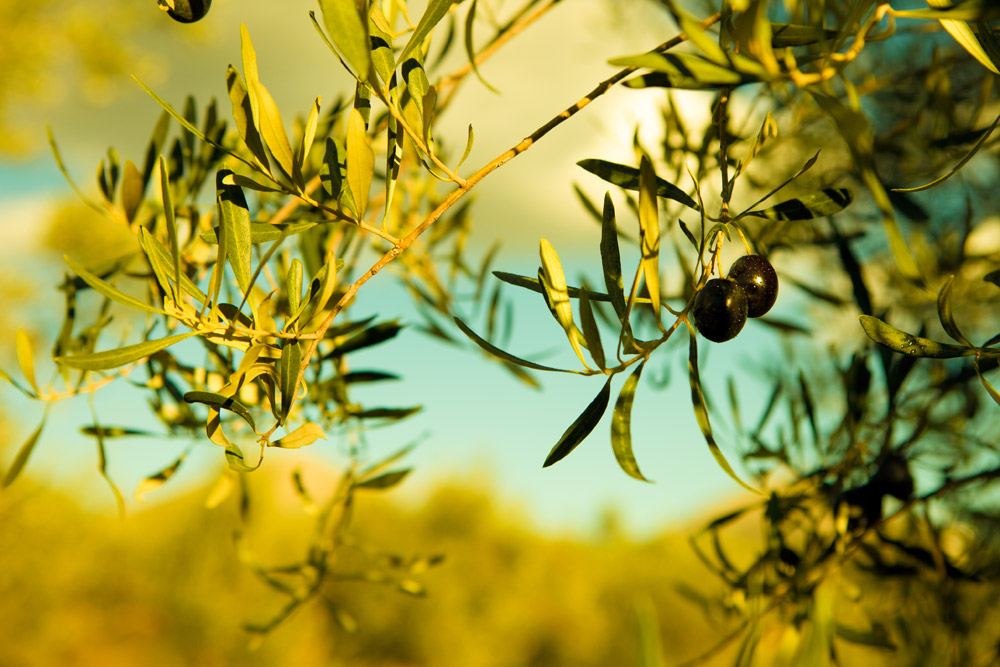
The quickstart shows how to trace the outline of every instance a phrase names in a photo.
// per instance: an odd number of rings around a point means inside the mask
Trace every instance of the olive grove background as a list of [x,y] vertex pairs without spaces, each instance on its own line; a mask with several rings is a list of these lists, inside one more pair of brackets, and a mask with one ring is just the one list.
[[[572,664],[992,664],[997,658],[997,335],[1000,235],[997,207],[997,11],[987,2],[762,1],[601,3],[572,0],[289,3],[278,11],[218,1],[198,23],[179,24],[150,4],[0,3],[8,45],[0,54],[7,248],[0,308],[7,317],[0,538],[1,664]],[[762,255],[778,270],[777,306],[722,345],[702,338],[691,308],[708,282],[744,254]],[[36,156],[46,141],[57,166]]]

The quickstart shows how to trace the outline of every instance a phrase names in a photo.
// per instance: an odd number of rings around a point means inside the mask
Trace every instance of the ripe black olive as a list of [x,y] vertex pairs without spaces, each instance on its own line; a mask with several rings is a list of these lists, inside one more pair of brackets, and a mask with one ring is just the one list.
[[695,325],[703,337],[714,342],[725,342],[735,337],[743,327],[747,318],[747,295],[741,286],[729,279],[712,279],[696,294],[692,310]]
[[754,318],[762,316],[769,311],[775,302],[778,291],[778,278],[771,264],[765,259],[758,255],[747,255],[736,260],[730,268],[728,277],[740,285],[746,291],[748,302],[748,311],[747,316]]
[[199,20],[207,14],[211,6],[212,0],[158,0],[159,6],[167,11],[168,15],[179,22],[186,23],[191,23]]

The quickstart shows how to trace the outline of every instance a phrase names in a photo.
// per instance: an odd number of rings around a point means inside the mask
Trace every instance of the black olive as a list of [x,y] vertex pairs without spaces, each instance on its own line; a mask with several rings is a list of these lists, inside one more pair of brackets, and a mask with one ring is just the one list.
[[179,22],[186,23],[191,23],[202,19],[208,12],[211,6],[212,0],[158,0],[160,7],[166,10],[169,16]]
[[736,260],[730,268],[728,277],[740,285],[747,294],[748,304],[747,316],[754,318],[762,316],[769,311],[775,302],[778,291],[778,278],[771,264],[765,259],[758,255],[747,255]]
[[696,294],[692,310],[695,326],[703,337],[714,342],[722,342],[730,340],[738,334],[745,324],[747,317],[747,294],[740,285],[730,279],[712,279]]

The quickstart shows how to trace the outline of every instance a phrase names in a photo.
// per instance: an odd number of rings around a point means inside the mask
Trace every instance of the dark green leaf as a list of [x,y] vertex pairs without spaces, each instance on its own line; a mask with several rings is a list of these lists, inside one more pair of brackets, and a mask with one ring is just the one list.
[[390,471],[373,477],[363,478],[354,484],[355,488],[375,490],[383,490],[391,488],[397,485],[405,479],[411,472],[412,468],[399,469],[401,470]]
[[[255,244],[268,242],[296,235],[317,225],[315,222],[299,222],[279,225],[262,222],[250,222],[250,243]],[[200,234],[200,238],[207,243],[214,244],[218,242],[217,228],[213,228]],[[182,277],[182,287],[185,282]]]
[[63,255],[63,259],[76,274],[88,285],[104,296],[121,304],[147,312],[166,315],[165,311],[138,300],[123,293],[90,272],[67,255]]
[[862,327],[870,339],[894,351],[917,357],[944,358],[952,358],[966,356],[974,356],[976,352],[975,348],[945,344],[900,331],[879,319],[868,315],[861,315],[860,320]]
[[623,67],[650,68],[653,72],[627,80],[624,85],[634,88],[659,87],[700,90],[734,87],[758,81],[758,77],[710,61],[698,55],[687,53],[654,53],[650,52],[641,55],[613,59],[608,62],[613,65]]
[[47,410],[40,424],[21,446],[16,455],[10,467],[3,478],[2,488],[6,488],[17,478],[23,469],[31,455],[38,441],[46,421],[47,415]]
[[123,211],[128,222],[132,222],[142,201],[144,186],[142,176],[135,165],[131,160],[127,160],[124,167],[121,194],[121,203]]
[[358,419],[380,419],[399,420],[419,412],[423,406],[415,406],[406,408],[373,408],[358,410],[347,410],[348,414]]
[[699,427],[714,458],[723,471],[744,488],[756,494],[761,493],[740,480],[726,460],[714,438],[709,419],[708,408],[703,393],[698,366],[697,338],[691,331],[689,349],[689,374],[692,400],[692,404]]
[[609,376],[600,392],[563,434],[546,458],[543,467],[548,467],[562,459],[575,449],[594,429],[604,414],[609,402],[611,381],[613,376]]
[[624,322],[626,314],[626,304],[623,289],[620,254],[617,236],[617,227],[614,206],[609,193],[606,192],[603,206],[602,227],[602,233],[600,246],[605,283],[611,303],[620,321]]
[[234,185],[229,185],[224,182],[233,172],[228,169],[223,168],[218,170],[216,179],[219,219],[225,230],[227,257],[243,295],[247,295],[250,291],[252,270],[251,263],[251,222],[247,203],[241,187]]
[[622,388],[614,408],[611,429],[611,439],[613,451],[617,461],[623,471],[633,478],[643,481],[650,481],[642,475],[633,454],[631,432],[631,414],[633,402],[640,377],[645,361],[639,363],[635,370],[627,379]]
[[821,191],[812,193],[796,198],[787,200],[768,208],[748,213],[748,215],[755,215],[773,220],[784,220],[789,221],[806,220],[833,215],[843,211],[853,200],[853,195],[848,188],[826,188]]
[[[586,159],[578,162],[577,165],[604,180],[625,189],[638,191],[640,183],[640,171],[636,168],[599,159]],[[674,185],[656,176],[656,196],[674,200],[695,210],[699,210],[699,206],[691,197]]]
[[498,358],[520,366],[537,370],[570,373],[578,373],[578,371],[560,369],[546,366],[522,359],[496,347],[479,336],[461,320],[455,316],[454,320],[459,329],[474,342],[489,353]]
[[412,35],[398,58],[397,63],[403,63],[410,54],[421,47],[424,41],[433,29],[449,10],[455,0],[429,0],[426,9]]
[[326,358],[335,358],[354,351],[380,344],[393,338],[402,330],[404,326],[394,321],[380,323],[373,326],[337,345]]
[[660,312],[659,250],[660,234],[657,201],[654,190],[657,178],[649,159],[643,154],[640,164],[639,211],[641,262],[643,273],[655,317],[659,320]]
[[600,369],[604,369],[606,362],[600,334],[590,301],[589,294],[585,288],[581,288],[580,293],[580,306],[582,331],[589,351],[594,361]]
[[939,291],[937,303],[939,318],[943,328],[950,337],[957,342],[969,347],[973,347],[971,342],[962,333],[955,322],[950,298],[951,290],[954,280],[954,275],[951,275]]
[[301,360],[301,347],[297,341],[288,341],[282,348],[280,360],[277,366],[278,376],[278,388],[281,394],[281,400],[279,416],[279,420],[283,422],[288,415],[291,408],[298,383],[300,369],[302,365]]
[[185,452],[172,463],[165,468],[147,477],[141,481],[137,487],[135,495],[137,501],[142,501],[147,494],[156,490],[172,478],[186,458],[188,452]]
[[198,391],[191,391],[184,394],[183,399],[188,403],[198,403],[207,405],[218,410],[226,410],[235,414],[245,421],[256,432],[255,421],[252,414],[247,407],[242,404],[237,398],[212,392]]

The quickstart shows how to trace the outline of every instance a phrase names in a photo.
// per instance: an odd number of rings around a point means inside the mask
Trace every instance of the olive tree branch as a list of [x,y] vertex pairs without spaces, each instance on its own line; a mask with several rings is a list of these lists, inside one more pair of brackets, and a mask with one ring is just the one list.
[[[455,189],[421,222],[387,252],[363,274],[352,283],[327,315],[316,332],[317,337],[312,340],[303,355],[298,379],[301,380],[320,342],[336,317],[354,297],[361,286],[377,274],[410,246],[449,209],[485,177],[530,148],[547,134],[588,105],[595,99],[606,93],[615,85],[639,68],[630,65],[601,82],[591,91],[575,103],[562,111],[517,144],[483,166]],[[682,33],[655,48],[656,52],[666,51],[686,41],[687,37]],[[703,29],[715,24],[721,16],[717,13],[698,24]]]

